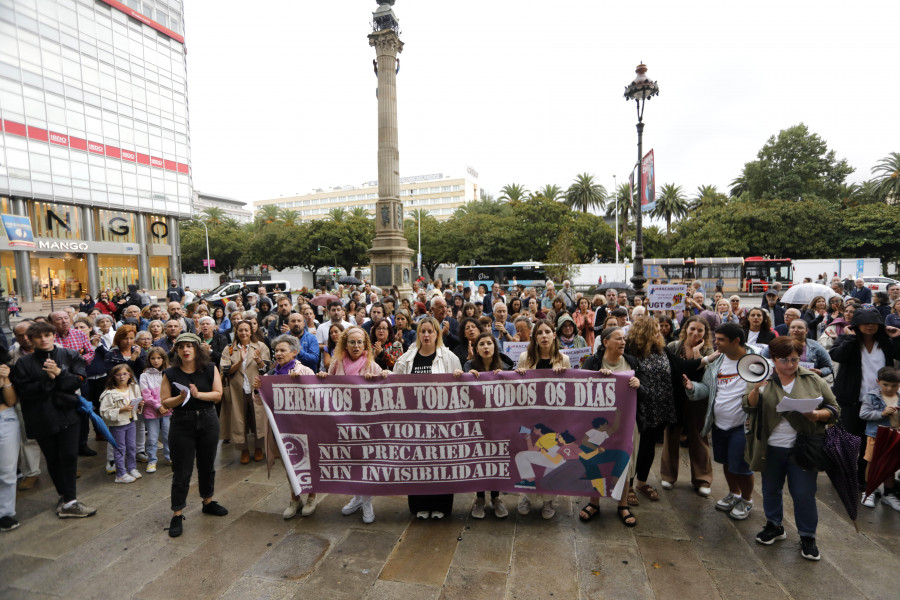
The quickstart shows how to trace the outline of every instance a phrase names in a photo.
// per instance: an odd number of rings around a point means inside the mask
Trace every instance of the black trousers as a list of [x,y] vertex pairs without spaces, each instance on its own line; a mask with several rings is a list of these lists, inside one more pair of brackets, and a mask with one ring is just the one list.
[[80,428],[80,422],[76,422],[57,433],[37,440],[47,464],[47,470],[59,495],[63,498],[64,502],[69,502],[76,499],[76,478]]
[[655,457],[655,447],[658,437],[665,431],[666,424],[655,427],[648,428],[641,432],[636,461],[636,470],[635,475],[638,480],[646,482],[653,462]]
[[186,410],[175,410],[171,418],[169,434],[169,443],[171,454],[173,475],[171,489],[171,507],[174,512],[185,509],[195,459],[197,467],[200,498],[211,498],[214,493],[215,471],[214,466],[219,435],[219,420],[213,405],[198,411]]
[[423,511],[433,511],[442,512],[446,517],[451,514],[454,494],[440,494],[438,495],[412,495],[408,496],[408,504],[410,512],[414,514]]

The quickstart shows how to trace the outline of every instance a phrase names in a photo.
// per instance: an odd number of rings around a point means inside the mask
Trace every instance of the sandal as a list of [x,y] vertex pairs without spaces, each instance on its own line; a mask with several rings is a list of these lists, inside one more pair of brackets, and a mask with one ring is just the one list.
[[626,497],[627,504],[630,506],[639,506],[639,500],[637,496],[633,487],[630,487]]
[[652,501],[659,501],[659,494],[650,484],[646,484],[636,487],[637,491]]
[[622,522],[625,526],[630,528],[636,526],[637,522],[636,518],[628,506],[617,506],[617,512],[618,516]]
[[588,503],[587,505],[583,507],[579,513],[579,519],[584,522],[590,521],[591,519],[599,514],[599,506],[592,503]]

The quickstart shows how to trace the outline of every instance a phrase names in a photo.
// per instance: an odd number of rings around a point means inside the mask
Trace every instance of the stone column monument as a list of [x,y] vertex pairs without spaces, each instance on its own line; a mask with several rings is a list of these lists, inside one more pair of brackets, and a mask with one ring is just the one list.
[[409,247],[403,231],[403,207],[399,197],[400,189],[396,86],[397,56],[402,50],[403,44],[399,37],[399,23],[392,9],[395,0],[378,0],[379,7],[373,14],[373,31],[368,37],[370,45],[376,49],[376,57],[378,121],[378,197],[375,216],[376,234],[369,252],[373,284],[385,290],[396,284],[401,293],[411,292],[412,264],[413,251]]

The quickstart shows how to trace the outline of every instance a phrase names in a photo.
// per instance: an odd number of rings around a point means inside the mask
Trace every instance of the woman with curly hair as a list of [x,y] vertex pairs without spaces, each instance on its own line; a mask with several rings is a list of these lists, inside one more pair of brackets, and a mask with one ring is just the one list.
[[742,321],[741,326],[744,330],[747,336],[747,343],[754,345],[766,345],[778,336],[776,332],[772,330],[772,323],[768,312],[756,306],[750,310]]

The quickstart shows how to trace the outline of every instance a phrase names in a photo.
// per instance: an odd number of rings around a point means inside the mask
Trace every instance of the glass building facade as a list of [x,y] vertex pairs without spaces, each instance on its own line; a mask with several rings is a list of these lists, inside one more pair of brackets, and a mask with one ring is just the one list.
[[0,235],[0,286],[18,294],[21,302],[53,297],[73,297],[133,283],[149,290],[164,290],[169,277],[179,278],[178,220],[191,216],[192,189],[182,0],[0,0],[0,216],[13,215],[29,218],[35,246],[24,246]]

